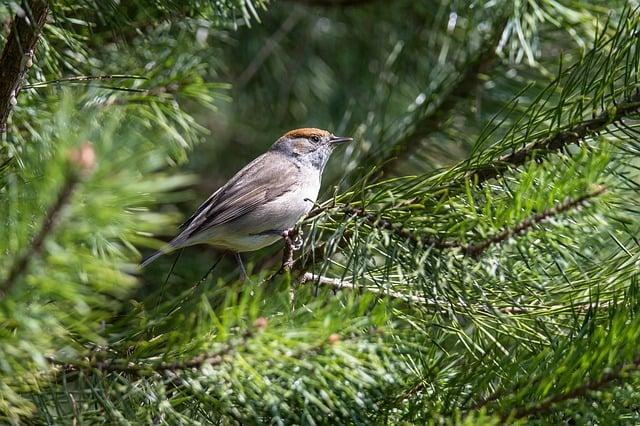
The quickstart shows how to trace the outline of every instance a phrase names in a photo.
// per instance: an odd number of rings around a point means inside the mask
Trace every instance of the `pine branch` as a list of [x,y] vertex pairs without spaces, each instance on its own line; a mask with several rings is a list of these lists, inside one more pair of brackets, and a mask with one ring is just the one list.
[[623,379],[626,373],[640,371],[640,356],[630,363],[621,366],[617,370],[603,375],[600,379],[588,382],[569,391],[552,396],[534,405],[524,408],[520,408],[500,417],[502,421],[526,418],[532,416],[541,415],[552,411],[555,406],[560,403],[585,396],[592,391],[603,389],[609,387],[614,382]]
[[70,159],[73,167],[58,194],[56,200],[46,213],[43,224],[25,252],[13,265],[4,281],[0,282],[0,299],[4,298],[14,286],[21,275],[25,274],[30,262],[41,254],[45,240],[54,230],[60,215],[65,206],[69,204],[72,195],[83,174],[90,172],[95,165],[95,154],[91,145],[87,143],[78,150],[71,153]]
[[389,231],[401,240],[410,242],[416,245],[429,246],[438,249],[445,249],[459,247],[460,243],[452,241],[447,241],[430,237],[419,236],[414,232],[400,225],[396,225],[388,220],[377,216],[372,213],[367,212],[361,208],[353,208],[349,206],[345,206],[342,210],[345,214],[359,217],[365,220],[371,227]]
[[473,182],[480,183],[500,176],[510,168],[520,166],[531,160],[539,161],[545,158],[548,154],[564,150],[570,145],[579,143],[589,137],[594,136],[605,130],[609,126],[614,124],[637,113],[640,109],[640,90],[633,95],[619,102],[612,101],[616,106],[613,111],[609,110],[603,112],[594,118],[579,122],[567,129],[557,132],[551,136],[530,142],[521,149],[504,156],[490,164],[485,165],[468,173],[465,177]]
[[[386,219],[378,217],[372,213],[367,212],[361,208],[355,208],[348,206],[339,206],[339,210],[349,215],[360,217],[371,227],[391,232],[394,236],[403,241],[407,241],[417,246],[430,247],[441,250],[459,248],[464,255],[476,258],[488,248],[511,238],[525,233],[536,225],[568,211],[575,209],[583,205],[589,200],[602,194],[607,188],[599,187],[591,192],[573,199],[566,200],[525,220],[511,228],[507,228],[496,234],[482,241],[466,245],[458,241],[445,240],[421,236],[401,225],[397,225]],[[309,216],[314,216],[321,213],[322,209],[315,209]]]
[[[600,186],[589,193],[567,200],[528,218],[513,227],[507,228],[477,243],[464,244],[458,241],[446,240],[420,236],[411,230],[368,212],[361,208],[355,208],[348,206],[332,206],[349,215],[363,218],[368,225],[374,228],[391,232],[396,238],[410,243],[419,247],[431,247],[439,250],[454,249],[459,249],[463,255],[473,258],[477,258],[490,247],[501,243],[513,237],[524,234],[537,225],[572,210],[579,208],[591,199],[600,195],[606,191],[605,186]],[[309,271],[314,264],[325,259],[322,255],[326,243],[318,244],[312,248],[313,255],[308,253],[306,257],[294,260],[292,242],[285,239],[285,247],[283,253],[283,266],[265,282],[270,282],[274,277],[283,271],[296,271],[299,275],[299,283],[304,283],[312,281],[338,289],[354,289],[361,288],[345,281],[315,275]],[[422,297],[376,289],[366,288],[367,291],[407,301],[423,304],[440,305],[437,301],[430,301]],[[522,314],[530,312],[529,308],[507,306],[496,309],[504,314]],[[307,217],[315,217],[330,208],[316,207]],[[338,243],[348,236],[348,232],[341,237]]]
[[[165,362],[156,364],[130,363],[123,364],[123,363],[111,361],[96,361],[88,363],[72,362],[68,363],[57,360],[49,356],[48,361],[52,364],[60,367],[62,372],[67,373],[83,371],[100,371],[114,373],[125,373],[140,377],[148,376],[158,373],[165,373],[169,372],[176,373],[179,371],[200,368],[205,365],[215,366],[221,364],[227,356],[236,350],[237,345],[225,345],[221,350],[211,353],[201,354],[189,359],[183,361]],[[246,332],[242,337],[244,342],[252,336],[252,332]]]
[[[511,388],[501,388],[496,390],[487,396],[477,399],[475,403],[468,407],[467,412],[476,411],[493,403],[494,403],[512,392]],[[596,308],[600,308],[607,309],[616,306],[616,303],[610,301],[608,302],[595,304],[591,303],[571,306],[571,312],[577,312],[588,313]],[[540,379],[538,378],[532,382],[530,378],[527,378],[525,382],[521,381],[518,382],[512,386],[513,389],[517,389],[529,385],[540,384]],[[556,309],[560,306],[552,306],[551,309]],[[469,395],[469,400],[473,395]],[[466,401],[465,403],[462,405],[466,405]]]
[[0,58],[0,134],[6,132],[9,114],[14,106],[27,70],[32,65],[33,51],[48,14],[49,8],[46,0],[30,0],[21,2],[21,12],[17,13],[13,21],[12,27]]
[[[359,286],[352,282],[337,278],[332,278],[315,274],[311,272],[304,272],[298,280],[296,284],[308,284],[310,283],[331,288],[335,292],[343,290],[358,291],[358,290],[384,297],[433,308],[443,313],[450,312],[450,307],[453,307],[451,301],[446,300],[430,299],[425,297],[377,287]],[[470,305],[460,301],[457,307],[467,310],[472,309],[479,312],[491,313],[498,312],[507,315],[521,315],[530,314],[539,310],[552,310],[569,309],[573,312],[579,312],[583,313],[588,312],[597,307],[602,308],[608,308],[614,304],[609,302],[603,304],[585,303],[576,305],[528,306],[489,306],[478,304]],[[492,399],[487,398],[486,403]]]
[[[256,337],[257,333],[266,329],[269,321],[263,317],[259,317],[254,322],[252,327],[244,331],[236,342],[226,344],[220,349],[214,352],[201,354],[185,360],[159,363],[147,363],[123,362],[119,360],[102,361],[94,360],[87,362],[67,362],[58,360],[50,356],[46,358],[49,363],[58,367],[60,372],[66,373],[99,371],[110,373],[124,373],[139,377],[147,377],[156,374],[162,374],[173,373],[174,376],[182,371],[202,368],[204,365],[219,366],[231,355],[235,353],[241,348],[247,345],[252,338]],[[334,345],[341,341],[357,340],[357,335],[343,340],[339,334],[331,334],[325,341],[297,352],[287,354],[289,358],[305,359],[310,355],[319,354],[328,345]]]
[[583,195],[574,199],[570,199],[553,207],[526,219],[514,227],[506,229],[478,243],[463,246],[463,252],[468,256],[476,258],[492,245],[498,244],[515,236],[520,235],[525,233],[536,225],[568,211],[573,210],[583,205],[589,200],[605,192],[606,188],[601,186],[589,193]]

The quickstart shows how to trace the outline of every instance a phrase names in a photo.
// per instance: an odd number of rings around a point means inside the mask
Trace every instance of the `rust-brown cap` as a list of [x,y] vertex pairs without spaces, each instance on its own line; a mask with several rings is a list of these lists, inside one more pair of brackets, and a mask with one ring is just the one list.
[[292,139],[301,138],[310,138],[314,136],[325,137],[330,135],[330,132],[321,129],[313,128],[301,128],[299,129],[291,130],[283,135],[284,138]]

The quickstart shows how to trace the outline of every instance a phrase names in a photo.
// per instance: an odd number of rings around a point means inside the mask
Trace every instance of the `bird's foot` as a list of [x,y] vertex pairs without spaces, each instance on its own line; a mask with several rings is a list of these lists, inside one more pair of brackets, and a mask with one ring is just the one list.
[[291,229],[293,230],[285,231],[286,232],[290,232],[290,238],[292,238],[292,247],[294,251],[297,251],[301,249],[303,244],[303,234],[302,230],[296,229]]
[[241,255],[235,251],[234,256],[238,264],[240,270],[239,279],[243,283],[246,279],[247,281],[248,276],[247,272],[242,261]]
[[294,251],[299,250],[302,246],[303,241],[302,236],[302,231],[295,228],[291,228],[291,229],[283,231],[282,234],[285,244],[283,255],[283,259],[282,270],[286,271],[290,271],[293,267],[294,263],[293,255]]

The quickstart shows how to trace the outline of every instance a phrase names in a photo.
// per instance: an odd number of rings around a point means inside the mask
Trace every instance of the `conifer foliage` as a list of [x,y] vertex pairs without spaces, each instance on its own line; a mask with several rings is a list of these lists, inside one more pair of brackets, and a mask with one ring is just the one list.
[[[178,2],[167,0],[94,1],[26,0],[0,4],[0,218],[0,422],[46,424],[328,424],[454,424],[640,422],[640,316],[639,262],[640,138],[640,11],[634,1],[544,0],[514,1],[240,0]],[[162,246],[181,220],[226,179],[288,129],[312,125],[356,138],[331,160],[320,201],[295,229],[304,239],[299,251],[283,244],[245,255],[249,276],[241,282],[234,259],[201,246],[164,257],[144,271],[138,265],[143,255]],[[279,268],[291,255],[292,265]]]

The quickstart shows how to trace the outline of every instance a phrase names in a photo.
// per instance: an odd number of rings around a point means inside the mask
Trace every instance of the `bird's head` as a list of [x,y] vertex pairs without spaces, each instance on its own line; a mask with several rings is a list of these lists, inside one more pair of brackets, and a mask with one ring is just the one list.
[[287,132],[275,142],[271,149],[282,153],[292,159],[306,163],[323,170],[325,165],[334,149],[340,144],[352,141],[354,139],[347,137],[335,136],[329,132],[324,130],[313,128],[302,128]]

